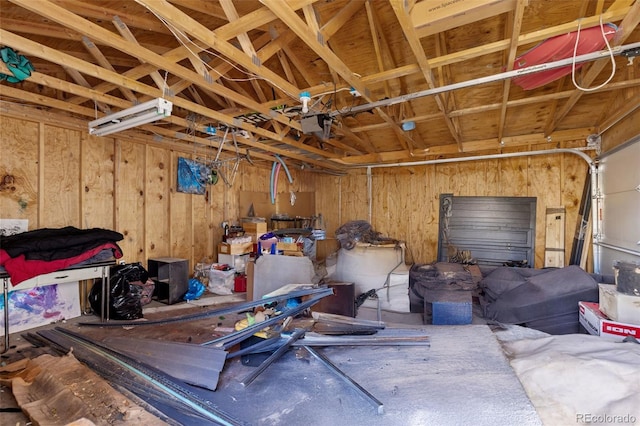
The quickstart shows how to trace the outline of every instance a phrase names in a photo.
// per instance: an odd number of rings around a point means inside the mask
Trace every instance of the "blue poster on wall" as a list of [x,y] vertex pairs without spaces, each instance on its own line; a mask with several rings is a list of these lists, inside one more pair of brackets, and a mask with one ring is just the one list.
[[205,186],[211,173],[211,169],[203,163],[181,157],[178,158],[177,177],[177,191],[185,193],[201,195],[205,195]]

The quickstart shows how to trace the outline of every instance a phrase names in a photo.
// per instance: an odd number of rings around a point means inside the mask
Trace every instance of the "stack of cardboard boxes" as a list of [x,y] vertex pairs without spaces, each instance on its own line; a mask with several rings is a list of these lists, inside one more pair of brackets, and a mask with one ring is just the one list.
[[579,302],[580,322],[589,333],[613,340],[621,340],[628,336],[640,339],[640,265],[633,262],[617,262],[614,266],[615,284],[599,284],[599,303]]

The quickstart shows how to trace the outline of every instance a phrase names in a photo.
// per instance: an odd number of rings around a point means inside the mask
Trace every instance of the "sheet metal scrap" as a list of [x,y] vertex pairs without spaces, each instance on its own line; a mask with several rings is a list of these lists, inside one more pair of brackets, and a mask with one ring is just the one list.
[[242,312],[251,310],[257,307],[274,303],[279,303],[290,299],[301,298],[317,295],[327,296],[333,294],[333,290],[326,287],[317,288],[293,291],[288,293],[262,299],[255,301],[238,304],[229,307],[203,312],[159,320],[143,321],[120,321],[98,322],[82,322],[78,325],[85,326],[110,327],[137,326],[143,326],[160,325],[197,320],[229,314]]
[[103,341],[108,347],[129,356],[138,362],[147,364],[189,384],[215,391],[218,383],[220,373],[224,367],[227,356],[227,352],[222,349],[191,344],[147,339],[120,337],[108,337]]
[[43,337],[71,350],[72,346],[77,358],[91,367],[101,375],[122,388],[129,389],[142,399],[153,405],[160,412],[170,412],[170,417],[175,415],[188,419],[185,423],[192,424],[239,425],[244,424],[213,405],[210,401],[204,399],[187,388],[185,384],[162,371],[134,360],[80,334],[57,326],[54,330],[44,330],[37,333]]

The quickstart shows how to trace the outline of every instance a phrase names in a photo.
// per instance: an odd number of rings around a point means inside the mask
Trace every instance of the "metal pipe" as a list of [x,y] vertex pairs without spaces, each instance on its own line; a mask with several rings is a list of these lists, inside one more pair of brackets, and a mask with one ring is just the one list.
[[333,117],[344,114],[352,114],[373,109],[379,107],[392,105],[418,98],[473,86],[507,79],[549,70],[569,65],[573,63],[580,63],[599,59],[612,54],[617,56],[628,50],[634,49],[640,47],[640,42],[611,48],[611,54],[609,50],[604,50],[593,52],[548,63],[535,65],[519,69],[457,83],[429,89],[392,98],[382,100],[331,112],[328,116]]
[[305,335],[306,329],[298,329],[288,338],[286,342],[258,366],[254,371],[244,378],[241,384],[245,387],[249,385],[270,365],[276,360],[280,358],[290,347],[293,343]]
[[333,372],[336,376],[342,380],[364,397],[376,408],[377,414],[381,415],[384,414],[384,404],[376,398],[370,393],[347,375],[336,366],[327,358],[309,346],[303,346],[308,352]]
[[567,153],[578,155],[586,161],[590,166],[594,160],[582,151],[574,148],[556,148],[547,150],[492,154],[472,156],[417,161],[411,162],[391,163],[375,164],[363,166],[355,166],[354,168],[368,167],[366,169],[377,168],[404,167],[448,163],[496,159],[527,156],[545,155]]
[[600,238],[600,230],[601,226],[599,213],[601,208],[600,185],[600,180],[598,174],[597,162],[593,162],[590,166],[591,182],[591,199],[592,239],[592,245],[594,264],[594,273],[600,273],[601,251],[597,243]]
[[4,307],[3,305],[4,311],[4,349],[0,354],[3,354],[9,351],[9,313],[8,282],[9,278],[3,278],[3,297]]
[[616,251],[636,256],[640,256],[640,252],[638,251],[633,250],[624,248],[609,244],[600,242],[597,242],[593,244],[599,246],[606,248]]
[[372,217],[372,175],[371,171],[372,167],[370,166],[368,167],[367,168],[367,191],[368,213],[368,222],[371,223]]

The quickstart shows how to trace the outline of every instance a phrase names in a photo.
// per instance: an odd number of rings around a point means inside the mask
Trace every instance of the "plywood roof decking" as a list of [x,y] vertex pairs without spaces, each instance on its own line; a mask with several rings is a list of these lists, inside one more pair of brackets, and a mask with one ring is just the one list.
[[[638,107],[639,64],[618,56],[614,78],[598,92],[578,92],[569,76],[528,92],[506,80],[476,85],[353,114],[350,107],[494,75],[513,68],[513,59],[547,38],[576,30],[580,19],[582,28],[597,26],[601,19],[619,26],[613,45],[640,42],[640,0],[461,0],[450,2],[435,0],[262,0],[258,1],[150,0],[120,1],[61,0],[0,0],[0,44],[12,48],[32,61],[37,72],[21,84],[0,83],[0,98],[5,111],[14,103],[25,103],[73,119],[80,126],[105,112],[120,110],[163,94],[174,102],[173,117],[135,130],[147,133],[156,144],[159,140],[193,149],[216,150],[221,138],[212,138],[203,131],[207,125],[233,127],[248,131],[237,138],[242,153],[249,149],[254,160],[270,160],[275,152],[294,162],[323,170],[388,161],[401,162],[442,155],[454,156],[474,152],[498,152],[503,146],[551,141],[584,140],[587,135],[603,130]],[[303,90],[312,93],[311,114],[334,114],[330,136],[302,132],[299,95]],[[583,86],[600,85],[612,72],[607,58],[585,65],[576,76]],[[414,120],[416,130],[402,131],[402,124]],[[249,121],[259,113],[270,119]],[[362,96],[353,98],[349,89],[355,88]],[[284,105],[288,115],[273,111]],[[230,156],[235,154],[232,144],[226,144]]]

